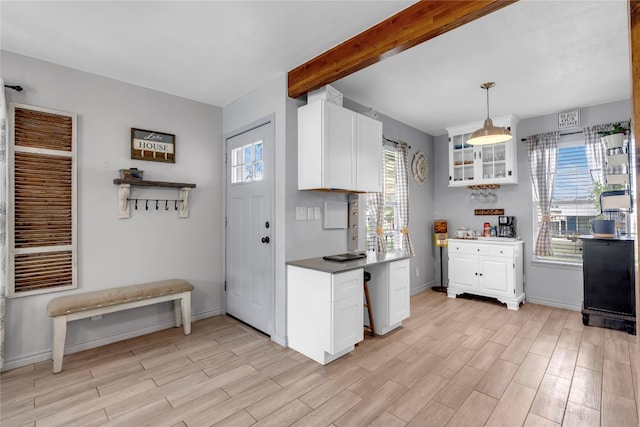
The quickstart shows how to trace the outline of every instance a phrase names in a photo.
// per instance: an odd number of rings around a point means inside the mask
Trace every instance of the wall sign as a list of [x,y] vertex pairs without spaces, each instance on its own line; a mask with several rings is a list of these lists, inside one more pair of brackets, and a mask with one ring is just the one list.
[[475,209],[474,211],[474,215],[478,216],[483,215],[504,215],[504,209]]
[[558,114],[558,129],[563,129],[576,127],[580,127],[580,111],[581,110],[577,109],[572,111],[564,112]]
[[175,163],[175,135],[171,134],[131,128],[131,159],[154,161],[161,162]]

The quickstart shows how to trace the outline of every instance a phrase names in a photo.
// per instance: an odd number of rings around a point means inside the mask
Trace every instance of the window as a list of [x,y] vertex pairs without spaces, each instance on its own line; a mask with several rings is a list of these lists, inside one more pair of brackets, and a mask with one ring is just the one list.
[[[550,227],[553,255],[545,257],[537,257],[542,259],[581,263],[582,245],[579,235],[591,234],[590,220],[600,213],[595,206],[592,194],[593,185],[587,162],[586,152],[584,143],[561,143],[558,148],[556,177],[554,186],[549,227]],[[541,219],[536,201],[534,205],[537,220],[534,239],[541,224]]]
[[[396,175],[396,150],[385,146],[383,152],[384,219],[383,226],[385,239],[388,251],[398,249],[401,244],[401,237],[397,219]],[[371,196],[367,195],[366,200],[366,215],[367,221],[366,226],[367,250],[374,250],[376,247],[375,241],[376,237],[376,216],[372,209]]]
[[263,180],[263,144],[262,140],[232,150],[232,178],[231,182],[234,184],[251,182]]
[[20,296],[69,289],[77,287],[76,270],[77,239],[76,234],[76,115],[22,105],[11,105],[12,128],[11,141],[9,145],[9,204],[8,219],[10,296]]

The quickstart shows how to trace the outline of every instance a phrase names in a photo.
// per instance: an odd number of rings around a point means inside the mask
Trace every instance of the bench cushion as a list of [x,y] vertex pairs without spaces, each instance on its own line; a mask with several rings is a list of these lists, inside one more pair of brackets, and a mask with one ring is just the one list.
[[177,279],[168,279],[170,280],[159,281],[107,289],[96,291],[86,292],[63,296],[52,299],[48,304],[48,316],[53,317],[103,307],[160,296],[194,290],[193,286],[185,280]]

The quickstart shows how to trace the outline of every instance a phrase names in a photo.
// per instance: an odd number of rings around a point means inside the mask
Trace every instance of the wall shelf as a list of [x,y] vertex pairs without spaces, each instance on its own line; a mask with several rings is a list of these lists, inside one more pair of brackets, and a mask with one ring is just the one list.
[[197,184],[189,183],[181,183],[171,182],[155,181],[132,179],[114,179],[114,184],[127,184],[135,186],[160,187],[183,188],[195,188]]
[[196,184],[190,183],[181,183],[173,182],[155,181],[132,179],[114,179],[114,184],[118,185],[117,201],[118,203],[118,218],[130,218],[130,212],[129,204],[131,187],[154,187],[175,188],[179,189],[179,198],[175,201],[180,203],[178,216],[181,218],[186,218],[189,216],[188,209],[188,199],[190,190],[196,187]]

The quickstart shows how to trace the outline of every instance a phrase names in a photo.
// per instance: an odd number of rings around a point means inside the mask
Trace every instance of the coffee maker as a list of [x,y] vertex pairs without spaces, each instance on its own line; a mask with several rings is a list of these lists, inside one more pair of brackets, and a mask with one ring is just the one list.
[[516,230],[516,218],[513,216],[498,216],[498,237],[510,237],[512,238],[517,237]]

